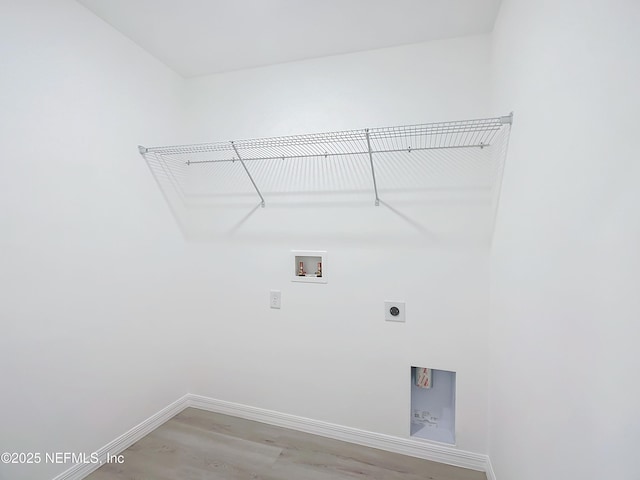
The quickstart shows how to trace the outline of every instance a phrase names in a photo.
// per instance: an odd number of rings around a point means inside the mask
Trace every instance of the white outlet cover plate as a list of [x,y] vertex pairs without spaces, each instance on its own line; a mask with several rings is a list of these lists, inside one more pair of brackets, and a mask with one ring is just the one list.
[[270,308],[275,309],[280,309],[281,307],[281,291],[277,290],[271,290],[270,293]]
[[[385,321],[398,322],[406,322],[405,302],[389,301],[384,301],[385,311]],[[395,307],[399,309],[399,314],[396,316],[392,315],[391,312],[392,307]]]

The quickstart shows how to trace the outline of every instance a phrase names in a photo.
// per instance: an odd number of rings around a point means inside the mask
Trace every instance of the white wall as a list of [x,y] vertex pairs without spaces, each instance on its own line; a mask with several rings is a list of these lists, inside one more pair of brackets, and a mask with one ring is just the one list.
[[[75,2],[62,0],[19,0],[0,3],[0,141],[2,152],[0,163],[0,313],[2,329],[0,336],[0,452],[92,452],[184,394],[188,389],[181,331],[185,307],[178,290],[184,245],[158,190],[135,146],[141,142],[176,142],[181,119],[182,80]],[[18,466],[0,464],[0,478],[17,479],[51,478],[72,465],[43,464]]]
[[[194,312],[203,349],[194,366],[194,393],[403,437],[409,433],[410,365],[426,366],[458,371],[458,447],[483,454],[486,450],[489,196],[485,193],[424,191],[420,198],[392,193],[390,187],[380,193],[388,206],[373,207],[373,194],[338,199],[267,196],[267,207],[256,211],[230,236],[218,235],[188,246],[194,254],[192,286]],[[198,142],[481,117],[486,116],[489,108],[489,36],[479,36],[293,63],[193,79],[187,82],[192,129],[190,141]],[[290,282],[290,249],[328,249],[330,282],[326,285],[310,285]],[[404,325],[383,322],[383,300],[406,300],[408,322]],[[215,210],[214,222],[238,223],[258,200],[254,193],[249,204],[234,210]],[[268,309],[269,289],[282,290],[282,310]],[[396,174],[403,182],[412,172],[398,165]]]
[[279,135],[462,119],[486,116],[490,86],[488,59],[490,52],[490,36],[476,36],[404,46],[283,64],[191,79],[187,81],[190,106],[192,141],[197,142]]
[[[411,174],[399,174],[392,182],[381,180],[382,207],[374,208],[371,194],[340,197],[271,198],[268,206],[249,215],[234,232],[185,243],[135,146],[219,140],[487,116],[490,106],[490,38],[486,35],[286,64],[183,81],[73,1],[4,2],[0,17],[2,58],[0,136],[5,147],[0,175],[3,334],[0,341],[5,389],[1,398],[1,451],[93,451],[187,391],[393,435],[408,435],[410,364],[457,371],[457,439],[460,449],[486,453],[487,399],[488,252],[490,199],[485,191],[423,191],[409,195],[393,193],[394,182],[410,181]],[[290,249],[328,249],[330,282],[326,286],[290,283]],[[42,465],[29,467],[0,466],[2,478],[50,478],[70,465]],[[407,301],[407,325],[382,322],[382,302],[387,298]],[[238,222],[250,212],[244,207],[220,210],[214,220]],[[268,310],[268,290],[282,289],[283,310]],[[513,107],[506,101],[499,115]]]
[[492,309],[490,407],[490,455],[498,480],[638,478],[637,447],[640,443],[640,390],[637,383],[640,366],[637,343],[640,334],[640,166],[637,143],[640,73],[640,4],[635,1],[591,1],[533,2],[525,0],[504,0],[494,33],[493,46],[494,106],[497,112],[514,109],[515,116],[492,257]]

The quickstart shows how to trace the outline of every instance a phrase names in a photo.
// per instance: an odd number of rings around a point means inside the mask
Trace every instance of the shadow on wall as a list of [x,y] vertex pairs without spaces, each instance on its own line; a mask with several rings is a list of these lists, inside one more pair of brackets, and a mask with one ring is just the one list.
[[[413,148],[408,146],[376,152],[372,160],[368,153],[335,152],[309,155],[238,159],[237,149],[230,158],[220,151],[197,151],[186,154],[178,148],[167,152],[146,152],[144,157],[186,239],[197,241],[265,242],[299,238],[338,238],[342,241],[377,243],[394,242],[444,244],[484,244],[490,241],[493,219],[508,137],[508,128],[492,136],[493,144],[460,148]],[[380,206],[375,206],[376,196],[372,163]]]

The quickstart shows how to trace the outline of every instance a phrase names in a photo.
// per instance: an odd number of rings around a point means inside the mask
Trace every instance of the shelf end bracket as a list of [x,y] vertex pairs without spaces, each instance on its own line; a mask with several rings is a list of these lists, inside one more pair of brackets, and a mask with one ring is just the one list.
[[378,194],[377,184],[376,179],[374,165],[373,160],[373,156],[371,147],[369,129],[365,129],[369,158],[370,162],[374,188],[375,194],[375,206],[379,206],[380,200]]
[[510,124],[510,126],[513,122],[513,111],[508,115],[500,117],[500,122],[503,124]]
[[252,184],[255,189],[261,200],[261,207],[264,208],[265,206],[265,202],[264,198],[244,162],[238,151],[238,150],[233,141],[230,141],[231,145],[236,154],[237,157],[248,176]]

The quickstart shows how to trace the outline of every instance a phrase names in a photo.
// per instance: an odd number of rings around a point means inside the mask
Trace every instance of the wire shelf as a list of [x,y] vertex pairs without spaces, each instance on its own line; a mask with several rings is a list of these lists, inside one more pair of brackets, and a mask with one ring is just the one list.
[[[254,174],[275,168],[274,160],[330,159],[342,162],[345,170],[365,168],[369,170],[369,181],[375,193],[375,205],[379,204],[378,188],[376,176],[376,160],[394,159],[400,161],[402,156],[416,152],[464,148],[482,148],[490,146],[499,132],[512,123],[512,115],[491,118],[343,131],[201,144],[139,148],[157,179],[162,179],[173,185],[178,195],[184,197],[188,185],[192,193],[206,191],[207,179],[198,180],[198,168],[205,177],[210,176],[208,164],[238,162],[247,177],[264,206],[265,202],[259,185],[254,178]],[[229,169],[222,168],[221,174],[229,174]],[[340,170],[331,163],[328,167]],[[233,169],[237,179],[238,169]],[[227,177],[227,183],[235,183]],[[353,168],[350,162],[357,162]],[[255,162],[262,162],[259,167]]]
[[368,154],[367,133],[370,140],[372,153],[380,153],[443,148],[480,147],[490,145],[495,135],[511,118],[511,116],[493,118],[368,129],[243,140],[231,142],[220,142],[201,144],[155,147],[146,148],[143,153],[154,153],[162,155],[188,155],[212,154],[201,160],[194,159],[186,162],[195,163],[238,160],[235,149],[243,152],[242,159],[246,161],[344,155]]

